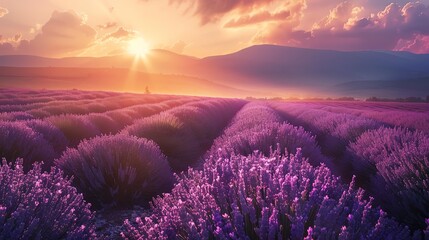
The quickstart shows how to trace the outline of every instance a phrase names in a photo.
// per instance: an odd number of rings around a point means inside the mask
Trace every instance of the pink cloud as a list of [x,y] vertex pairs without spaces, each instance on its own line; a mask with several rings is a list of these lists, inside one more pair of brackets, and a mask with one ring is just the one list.
[[116,30],[116,31],[109,34],[104,37],[103,36],[103,40],[106,40],[112,38],[120,39],[125,38],[131,37],[135,35],[136,33],[134,31],[125,29],[126,28],[120,27]]
[[0,18],[4,16],[9,13],[8,9],[1,7],[0,8]]
[[106,22],[108,23],[98,25],[98,28],[103,29],[108,29],[113,28],[117,26],[117,23],[115,22]]
[[244,15],[232,20],[228,21],[224,26],[224,27],[231,28],[240,27],[248,25],[253,24],[270,21],[279,21],[285,19],[290,16],[290,11],[286,10],[284,10],[279,12],[273,13],[268,12],[270,11],[261,11],[255,14],[251,15]]
[[404,39],[402,39],[398,41],[396,47],[395,45],[395,50],[403,51],[407,51],[417,53],[421,53],[421,54],[425,53],[429,53],[429,36],[427,36],[419,34],[408,40]]
[[265,6],[272,2],[274,2],[277,0],[170,0],[171,3],[186,4],[191,8],[195,8],[195,15],[199,16],[201,20],[202,25],[206,24],[210,22],[214,22],[218,20],[228,13],[235,11],[243,12],[255,9],[262,6]]
[[385,9],[366,18],[358,17],[362,11],[362,6],[355,6],[351,3],[347,1],[339,4],[336,8],[331,10],[327,17],[326,17],[316,24],[312,30],[307,31],[301,30],[297,30],[296,25],[291,25],[286,22],[271,26],[265,31],[259,33],[254,40],[258,42],[282,44],[301,47],[344,50],[406,50],[416,52],[428,52],[427,48],[429,31],[429,7],[419,2],[412,3],[408,3],[403,6],[393,3],[385,7]]
[[96,36],[96,32],[93,28],[86,24],[83,17],[72,11],[60,12],[54,11],[47,23],[42,26],[41,31],[33,40],[21,40],[21,36],[14,38],[20,40],[18,45],[11,50],[11,42],[0,44],[0,49],[4,50],[3,54],[30,54],[46,56],[62,56],[70,52],[78,51],[86,48],[93,44]]

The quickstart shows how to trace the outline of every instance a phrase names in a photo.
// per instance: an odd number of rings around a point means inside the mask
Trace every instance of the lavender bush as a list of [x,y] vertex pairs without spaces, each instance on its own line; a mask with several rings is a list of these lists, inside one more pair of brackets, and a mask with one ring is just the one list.
[[49,173],[42,172],[40,164],[34,164],[33,168],[27,173],[24,173],[23,168],[22,161],[18,160],[15,164],[8,164],[4,158],[0,168],[0,239],[93,239],[96,237],[94,232],[93,215],[89,209],[90,205],[85,203],[81,194],[78,194],[75,188],[71,186],[69,179],[63,177],[62,172],[56,168],[52,168]]
[[364,179],[369,190],[384,207],[395,216],[409,224],[422,229],[425,225],[424,220],[429,217],[429,136],[420,131],[412,131],[402,128],[381,128],[363,134],[355,143],[350,144],[349,150],[354,168],[356,173]]
[[184,170],[195,161],[195,159],[199,153],[199,144],[191,133],[189,126],[185,125],[180,119],[168,113],[164,113],[140,120],[125,129],[124,132],[130,135],[153,140],[160,148],[163,153],[168,157],[168,161],[172,169],[178,171]]
[[214,139],[228,123],[228,122],[244,103],[243,101],[233,100],[205,100],[205,101],[194,103],[192,102],[151,117],[142,119],[136,122],[123,130],[123,133],[139,137],[151,139],[159,145],[163,153],[167,156],[171,166],[176,171],[182,171],[187,169],[187,167],[197,162],[197,161],[211,145]]
[[227,129],[226,128],[223,135],[234,135],[239,132],[265,123],[278,123],[283,122],[282,117],[275,111],[270,107],[264,104],[260,103],[252,103],[252,102],[245,105],[234,117]]
[[342,176],[345,181],[350,181],[354,173],[349,161],[345,155],[347,147],[349,143],[355,141],[360,135],[369,130],[381,127],[381,123],[371,119],[349,114],[329,112],[324,110],[319,106],[311,104],[284,103],[278,104],[273,107],[284,115],[286,119],[294,124],[302,126],[308,131],[315,134],[317,141],[321,147],[323,153],[332,158],[332,164],[328,164],[329,168],[337,175]]
[[103,134],[114,134],[118,132],[124,126],[119,123],[115,121],[110,117],[105,114],[97,113],[94,113],[86,115],[83,117],[90,122],[92,124]]
[[154,200],[152,214],[144,219],[126,220],[122,234],[125,239],[317,239],[410,239],[410,231],[390,219],[378,208],[372,207],[371,200],[365,200],[363,190],[354,188],[354,181],[348,186],[343,185],[338,178],[335,178],[325,166],[313,167],[301,157],[301,152],[297,151],[296,155],[281,156],[278,151],[269,157],[265,157],[258,153],[247,157],[235,156],[228,158],[212,158],[207,160],[202,171],[189,169],[187,175],[183,175],[171,193]]
[[207,157],[211,155],[224,157],[228,157],[232,155],[251,155],[256,149],[266,156],[270,154],[272,149],[280,148],[285,155],[284,149],[291,153],[295,153],[296,148],[302,148],[303,156],[309,158],[311,164],[315,166],[322,162],[331,166],[330,160],[323,156],[316,142],[314,137],[307,132],[301,127],[296,127],[282,121],[281,116],[268,106],[260,103],[249,103],[238,112],[229,126],[224,132],[224,134],[216,139],[211,149],[206,155]]
[[60,115],[58,116],[49,117],[45,120],[51,123],[55,126],[62,131],[62,132],[66,137],[72,147],[74,147],[78,145],[80,141],[94,137],[101,134],[94,124],[93,124],[88,120],[83,117],[76,115]]
[[300,127],[298,128],[286,123],[266,123],[255,127],[238,132],[232,136],[222,136],[216,140],[210,153],[216,155],[220,155],[224,157],[228,157],[234,154],[247,156],[257,150],[266,156],[269,156],[271,151],[277,147],[282,150],[283,155],[285,152],[294,153],[297,148],[302,147],[302,152],[305,157],[308,157],[311,164],[316,165],[328,161],[321,153],[320,149],[317,145],[314,137]]
[[51,165],[55,156],[55,152],[52,146],[44,139],[42,135],[34,131],[22,122],[6,122],[0,121],[0,158],[6,158],[11,160],[15,160],[18,158],[24,158],[24,170],[29,170],[34,162],[45,161],[47,167]]
[[372,129],[376,129],[382,126],[382,124],[374,120],[350,114],[328,112],[320,109],[314,108],[310,105],[302,104],[294,104],[276,104],[274,108],[286,115],[286,118],[295,124],[304,126],[308,130],[317,135],[317,138],[323,149],[329,154],[338,157],[345,149],[349,142],[356,140],[363,132]]
[[29,120],[34,118],[35,117],[31,114],[26,112],[0,112],[0,120],[5,121],[25,120]]
[[[25,121],[25,125],[29,127],[34,131],[42,135],[45,140],[52,146],[55,152],[55,157],[59,157],[69,144],[68,140],[66,138],[62,132],[56,127],[52,124],[50,122],[36,119],[36,120]],[[52,160],[54,159],[49,159]]]
[[165,156],[161,153],[157,145],[146,139],[141,139],[126,135],[116,135],[112,136],[101,136],[88,140],[82,141],[76,149],[68,149],[55,163],[68,175],[74,176],[74,182],[79,191],[82,192],[87,200],[94,204],[95,207],[129,207],[135,205],[144,205],[155,196],[171,189],[173,180],[173,176]]

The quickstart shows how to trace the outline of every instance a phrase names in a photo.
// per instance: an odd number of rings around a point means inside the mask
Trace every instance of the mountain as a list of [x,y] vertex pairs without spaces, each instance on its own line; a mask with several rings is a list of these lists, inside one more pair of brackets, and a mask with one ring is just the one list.
[[135,68],[132,70],[138,70],[142,71],[146,69],[148,64],[149,63],[159,69],[164,68],[163,73],[168,73],[172,67],[171,72],[175,72],[183,66],[181,65],[192,63],[198,60],[198,59],[191,57],[177,54],[164,50],[152,50],[146,58],[136,60],[133,56],[123,55],[100,57],[79,57],[57,58],[50,58],[25,55],[0,55],[0,66],[7,67],[52,67],[75,68]]
[[[429,78],[429,55],[420,55],[403,52],[382,52],[372,51],[346,52],[326,50],[306,49],[267,45],[260,45],[244,49],[238,52],[227,55],[208,57],[201,60],[204,66],[211,66],[211,72],[207,75],[201,74],[200,77],[216,76],[216,79],[234,79],[235,86],[243,86],[248,84],[260,87],[269,87],[274,91],[278,89],[292,89],[300,91],[306,91],[324,93],[330,95],[339,95],[351,93],[340,91],[346,88],[337,87],[364,82],[368,88],[362,88],[358,91],[354,91],[352,95],[357,96],[366,96],[369,86],[376,86],[378,81],[383,81],[385,87],[390,88],[389,92],[384,92],[382,88],[377,88],[380,96],[406,95],[421,94],[422,88],[429,92],[427,85]],[[411,85],[404,91],[400,89],[392,91],[396,86],[405,85]]]
[[349,52],[326,50],[296,48],[271,45],[256,45],[231,54],[207,57],[201,59],[177,54],[163,50],[153,50],[143,59],[136,61],[130,56],[115,56],[96,58],[83,57],[55,59],[30,56],[0,56],[0,66],[19,67],[60,67],[93,68],[131,68],[136,71],[184,76],[192,78],[201,79],[224,86],[255,92],[264,92],[268,95],[275,96],[302,95],[315,96],[393,97],[426,96],[429,92],[428,84],[429,80],[429,54],[414,54],[407,52],[375,51],[363,51]]

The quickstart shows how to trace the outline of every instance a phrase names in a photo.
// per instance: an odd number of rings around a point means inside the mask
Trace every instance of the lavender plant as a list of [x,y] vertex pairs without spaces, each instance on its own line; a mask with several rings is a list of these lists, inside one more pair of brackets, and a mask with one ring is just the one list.
[[126,135],[116,135],[112,136],[101,136],[88,140],[82,141],[76,149],[69,149],[63,153],[62,157],[56,160],[56,163],[67,175],[74,176],[74,183],[78,190],[84,194],[85,198],[97,208],[102,207],[129,207],[135,205],[144,205],[155,196],[171,189],[173,180],[173,176],[165,156],[161,152],[156,144],[148,140]]
[[0,157],[12,160],[16,160],[17,158],[21,158],[25,159],[23,164],[26,171],[29,170],[34,162],[45,161],[47,166],[52,165],[52,161],[55,156],[55,152],[52,146],[44,139],[42,135],[34,131],[22,122],[6,122],[0,121]]
[[66,137],[72,147],[76,146],[84,139],[88,139],[100,135],[100,131],[96,127],[96,126],[89,121],[83,117],[76,115],[61,115],[55,116],[50,117],[45,120],[51,123],[55,126],[62,131],[62,132]]
[[312,165],[317,165],[323,162],[331,166],[330,160],[323,156],[313,136],[307,132],[301,127],[296,127],[282,121],[281,116],[268,106],[260,103],[249,103],[236,114],[233,120],[222,136],[217,138],[206,156],[212,155],[217,156],[228,157],[232,155],[251,155],[256,149],[266,156],[270,154],[271,150],[277,148],[281,149],[283,154],[287,151],[294,154],[297,148],[302,148],[303,156],[308,157]]
[[184,170],[199,156],[194,156],[199,154],[199,147],[198,143],[190,131],[189,126],[185,125],[183,121],[172,115],[167,113],[164,113],[140,120],[125,129],[124,132],[130,135],[153,140],[160,148],[163,154],[165,154],[168,158],[168,162],[173,170]]
[[220,134],[221,130],[226,126],[228,122],[244,103],[243,101],[233,100],[205,100],[205,101],[194,103],[192,102],[151,117],[142,119],[136,122],[132,125],[124,129],[123,132],[130,135],[151,139],[159,145],[163,153],[167,156],[171,166],[176,171],[182,171],[187,169],[187,167],[197,162],[197,161],[211,145],[215,137]]
[[92,124],[103,134],[114,134],[118,132],[123,126],[121,125],[110,117],[105,114],[98,113],[92,113],[85,116],[83,117],[86,119]]
[[278,150],[268,157],[256,153],[247,157],[235,156],[228,158],[211,158],[207,160],[202,171],[189,169],[187,175],[183,175],[170,193],[156,199],[153,204],[153,213],[148,217],[125,221],[122,237],[126,239],[321,239],[410,239],[409,230],[390,219],[378,208],[372,206],[371,201],[364,198],[363,190],[355,188],[353,180],[348,187],[342,184],[339,179],[333,176],[325,166],[314,167],[302,158],[300,149],[295,155],[281,156]]
[[362,179],[367,179],[366,183],[369,190],[384,207],[396,217],[415,227],[422,228],[425,226],[425,219],[429,217],[429,136],[421,131],[412,131],[402,128],[382,128],[364,133],[355,143],[350,144],[349,151],[355,171]]
[[382,126],[382,124],[374,120],[350,114],[330,112],[315,108],[310,105],[302,104],[276,104],[274,108],[286,115],[288,120],[295,124],[304,126],[308,130],[317,135],[318,140],[324,150],[329,154],[338,157],[345,149],[349,142],[356,140],[363,132],[372,129],[376,129]]
[[25,120],[29,120],[34,118],[35,117],[31,114],[26,112],[0,112],[0,120],[5,121]]
[[233,155],[250,155],[255,151],[259,151],[266,156],[269,156],[270,152],[278,146],[282,151],[282,153],[295,153],[296,148],[302,147],[302,151],[304,156],[309,158],[311,164],[316,165],[328,161],[321,153],[319,148],[316,143],[314,136],[312,136],[301,127],[298,128],[286,123],[268,123],[238,132],[232,136],[222,136],[218,138],[212,148],[211,154],[219,155],[226,157]]
[[56,168],[52,168],[50,172],[42,172],[42,168],[40,164],[34,164],[33,168],[27,173],[24,173],[22,160],[18,160],[15,164],[9,164],[3,159],[0,168],[0,239],[94,239],[96,236],[94,232],[93,215],[89,209],[90,205],[84,202],[82,194],[77,193],[75,188],[71,186],[71,182],[69,178],[64,178],[62,172]]
[[[34,131],[42,135],[45,140],[51,145],[55,152],[55,157],[59,157],[69,144],[68,140],[66,138],[62,132],[56,127],[52,124],[50,122],[37,119],[33,120],[25,121],[25,125],[29,127]],[[54,159],[49,159],[52,160]]]

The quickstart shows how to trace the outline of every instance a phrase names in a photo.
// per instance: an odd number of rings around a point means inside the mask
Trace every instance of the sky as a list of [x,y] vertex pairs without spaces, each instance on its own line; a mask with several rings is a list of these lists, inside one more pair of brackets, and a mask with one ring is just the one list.
[[116,55],[126,53],[128,43],[134,39],[143,39],[150,48],[166,49],[181,54],[199,57],[226,54],[257,44],[275,44],[296,47],[339,50],[344,51],[381,50],[410,51],[416,53],[429,53],[429,0],[415,1],[359,0],[232,0],[53,0],[0,0],[0,55],[23,54],[54,57],[96,56]]

